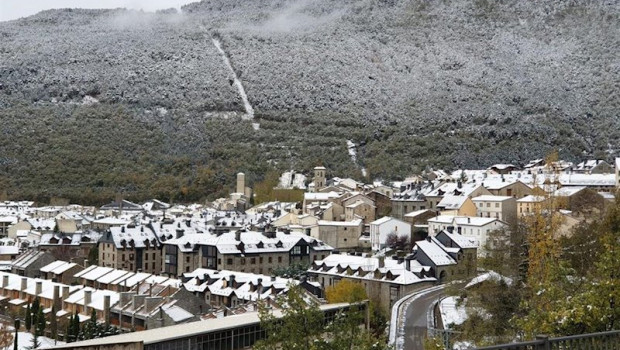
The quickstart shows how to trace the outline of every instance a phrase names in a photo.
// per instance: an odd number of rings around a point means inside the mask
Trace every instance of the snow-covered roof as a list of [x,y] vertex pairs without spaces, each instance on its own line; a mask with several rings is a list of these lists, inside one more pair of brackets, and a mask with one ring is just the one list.
[[452,265],[456,265],[457,263],[449,254],[437,240],[433,237],[431,237],[431,241],[426,240],[416,241],[414,249],[422,252],[437,266]]
[[66,271],[76,266],[77,266],[77,264],[59,260],[51,263],[45,266],[40,269],[41,272],[47,272],[55,274],[61,274]]
[[460,209],[467,200],[470,197],[463,195],[445,195],[442,199],[437,205],[437,208],[442,208],[445,210],[456,210]]
[[327,201],[327,200],[340,197],[341,194],[333,191],[331,192],[310,192],[304,193],[304,200],[310,200],[317,201],[315,200],[323,201]]
[[546,197],[542,196],[529,195],[517,200],[517,202],[522,203],[539,203],[544,201]]
[[514,197],[508,196],[504,196],[486,195],[482,195],[473,198],[472,201],[477,202],[483,202],[481,201],[488,202],[500,202],[512,199]]

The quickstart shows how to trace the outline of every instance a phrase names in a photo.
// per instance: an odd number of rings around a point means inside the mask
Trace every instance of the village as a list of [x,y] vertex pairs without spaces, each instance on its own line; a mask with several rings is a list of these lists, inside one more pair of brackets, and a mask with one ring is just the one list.
[[327,314],[342,306],[326,302],[325,290],[344,280],[360,283],[371,300],[388,316],[400,299],[417,291],[456,280],[469,281],[482,273],[477,260],[486,256],[492,233],[508,229],[554,202],[552,215],[561,220],[560,235],[570,235],[571,228],[586,220],[593,211],[601,212],[615,201],[615,192],[620,186],[620,157],[612,164],[596,159],[576,164],[559,160],[551,162],[539,158],[521,167],[502,163],[481,170],[427,171],[401,181],[364,183],[348,178],[338,178],[323,166],[314,167],[313,174],[283,173],[277,189],[303,191],[303,200],[296,202],[272,201],[251,205],[254,194],[243,173],[239,173],[231,196],[206,203],[172,204],[156,199],[138,204],[120,197],[101,208],[77,205],[45,206],[26,200],[0,202],[0,310],[3,320],[21,320],[24,327],[35,302],[45,320],[38,335],[64,342],[83,340],[70,333],[70,324],[100,323],[120,334],[71,344],[75,348],[113,349],[118,342],[142,342],[147,349],[163,349],[164,344],[187,341],[198,342],[196,347],[236,349],[252,346],[261,336],[257,312],[261,302],[280,310],[279,298],[293,286],[301,287],[305,299],[318,303]]

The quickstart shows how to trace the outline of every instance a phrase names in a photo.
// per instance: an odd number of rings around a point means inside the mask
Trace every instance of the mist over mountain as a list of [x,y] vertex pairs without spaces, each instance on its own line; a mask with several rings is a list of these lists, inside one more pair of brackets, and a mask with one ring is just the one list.
[[[618,17],[620,5],[615,1],[496,1],[488,0],[424,1],[373,0],[257,1],[215,0],[189,4],[180,12],[173,10],[150,13],[127,10],[49,10],[21,20],[0,22],[0,186],[10,197],[33,196],[43,199],[56,195],[97,203],[121,191],[136,199],[160,195],[163,199],[193,200],[225,193],[236,171],[246,171],[250,181],[259,181],[270,168],[304,171],[321,162],[338,175],[362,178],[361,167],[367,168],[369,178],[397,178],[428,167],[485,167],[498,162],[522,163],[557,148],[563,158],[575,161],[590,157],[609,158],[618,154],[620,146],[619,88],[620,74]],[[238,78],[255,113],[253,121],[245,120],[245,107],[233,79]],[[235,73],[231,72],[211,39],[218,39]],[[357,144],[357,165],[347,152],[347,139]]]

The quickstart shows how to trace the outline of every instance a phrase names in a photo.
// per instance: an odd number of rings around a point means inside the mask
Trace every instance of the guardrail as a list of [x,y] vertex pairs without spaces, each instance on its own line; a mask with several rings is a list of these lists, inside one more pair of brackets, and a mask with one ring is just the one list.
[[543,335],[536,336],[536,340],[524,342],[504,344],[493,346],[477,348],[474,350],[580,350],[584,349],[593,350],[620,350],[620,330],[612,331],[560,337],[553,338]]

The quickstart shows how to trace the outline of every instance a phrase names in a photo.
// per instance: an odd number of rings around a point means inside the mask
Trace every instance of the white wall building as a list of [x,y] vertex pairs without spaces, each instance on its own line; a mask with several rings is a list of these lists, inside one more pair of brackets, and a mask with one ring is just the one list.
[[449,230],[450,227],[453,227],[453,232],[465,236],[475,238],[479,243],[478,255],[481,256],[485,254],[484,249],[490,232],[507,227],[506,223],[496,218],[477,217],[457,216],[447,216],[441,215],[428,220],[428,228],[429,236],[435,236],[443,230]]
[[395,233],[399,236],[411,236],[411,224],[401,220],[386,216],[370,223],[370,229],[371,247],[373,251],[378,251],[385,247],[387,236],[391,233]]

